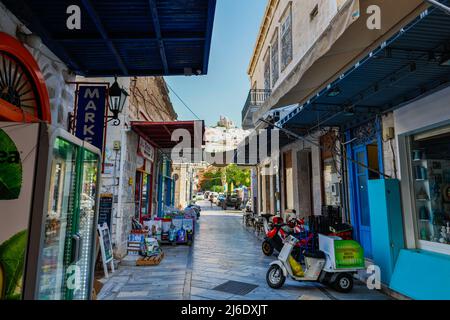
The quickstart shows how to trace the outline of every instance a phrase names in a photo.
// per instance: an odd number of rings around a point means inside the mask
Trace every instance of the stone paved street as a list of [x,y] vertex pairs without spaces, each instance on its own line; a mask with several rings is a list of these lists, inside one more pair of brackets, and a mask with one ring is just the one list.
[[[119,266],[118,270],[106,282],[98,297],[99,299],[138,300],[183,299],[202,300],[206,299],[235,300],[280,300],[315,299],[320,300],[339,299],[388,299],[384,294],[368,290],[364,284],[357,282],[351,294],[341,294],[329,288],[316,283],[301,283],[287,280],[284,286],[278,290],[271,289],[266,283],[265,276],[269,264],[275,257],[267,257],[262,254],[260,246],[261,242],[252,231],[242,226],[242,213],[234,211],[224,211],[217,207],[210,207],[209,202],[200,202],[203,207],[193,247],[183,246],[164,246],[165,257],[160,265],[152,267]],[[217,286],[224,283],[231,280],[257,285],[255,289],[243,296],[212,290]]]

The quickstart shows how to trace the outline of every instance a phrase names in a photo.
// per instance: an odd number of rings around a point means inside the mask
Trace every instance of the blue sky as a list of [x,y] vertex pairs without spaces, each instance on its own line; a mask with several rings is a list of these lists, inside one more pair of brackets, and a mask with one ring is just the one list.
[[[212,41],[208,75],[204,76],[178,77],[165,77],[165,79],[172,88],[197,115],[204,121],[207,126],[216,125],[220,115],[225,115],[234,121],[239,127],[241,123],[241,112],[248,94],[250,86],[247,70],[267,1],[263,0],[217,0],[217,4]],[[178,116],[178,120],[192,120],[196,119],[178,99],[172,92],[170,97]]]

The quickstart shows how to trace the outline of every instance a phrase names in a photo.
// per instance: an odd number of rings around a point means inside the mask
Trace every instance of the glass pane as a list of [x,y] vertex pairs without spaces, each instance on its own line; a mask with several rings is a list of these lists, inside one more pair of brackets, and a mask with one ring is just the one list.
[[418,134],[412,139],[411,152],[415,205],[418,228],[418,233],[419,239],[427,241],[450,245],[450,138],[449,127],[431,131]]
[[136,172],[135,181],[135,218],[138,219],[139,219],[140,211],[140,207],[141,189],[141,176],[142,174],[138,171]]
[[149,194],[148,185],[148,176],[147,174],[143,174],[142,191],[141,210],[141,216],[146,216],[148,213],[148,192]]
[[81,253],[76,264],[79,268],[80,280],[78,288],[75,289],[73,298],[79,300],[84,300],[89,298],[89,284],[91,277],[91,259],[93,255],[94,227],[97,191],[98,157],[99,156],[86,150],[83,153],[82,174],[79,225],[78,233],[81,238]]
[[[365,152],[363,151],[356,153],[356,160],[358,163],[365,164],[366,160],[365,159]],[[357,173],[359,174],[363,174],[365,172],[366,168],[358,164],[356,164],[357,168]]]
[[279,75],[279,56],[278,35],[276,35],[273,41],[271,49],[271,62],[272,70],[271,74],[272,76],[272,87],[275,87],[276,82],[278,81]]
[[288,64],[289,64],[292,59],[292,20],[291,11],[289,10],[283,21],[281,25],[281,68],[283,71]]
[[370,226],[370,215],[368,201],[367,179],[368,178],[364,175],[360,176],[358,176],[358,182],[359,190],[360,198],[359,196],[360,201],[361,217],[361,225],[364,226]]
[[41,272],[39,278],[39,287],[38,298],[47,300],[64,299],[66,292],[66,287],[64,281],[66,274],[66,269],[71,261],[71,240],[73,225],[73,205],[76,183],[76,165],[77,149],[73,145],[66,141],[58,138],[55,142],[53,150],[53,159],[51,169],[48,209],[46,216],[45,226],[44,243],[41,259]]

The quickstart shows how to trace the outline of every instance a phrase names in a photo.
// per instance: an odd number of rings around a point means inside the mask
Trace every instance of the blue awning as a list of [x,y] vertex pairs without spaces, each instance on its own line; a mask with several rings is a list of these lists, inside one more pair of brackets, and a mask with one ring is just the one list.
[[277,123],[281,126],[312,130],[318,127],[331,126],[338,126],[345,129],[353,127],[382,113],[397,108],[405,103],[439,88],[450,84],[450,16],[435,8],[430,8],[389,40],[385,42],[320,92],[311,97],[305,104],[298,107]]
[[[48,47],[77,74],[97,77],[116,76],[143,76],[201,74],[207,74],[216,0],[128,0],[124,1],[102,0],[2,0],[6,7],[16,15],[33,32],[39,35],[44,43]],[[78,5],[81,10],[81,30],[69,30],[66,25],[66,20],[70,15],[65,12],[70,5]]]

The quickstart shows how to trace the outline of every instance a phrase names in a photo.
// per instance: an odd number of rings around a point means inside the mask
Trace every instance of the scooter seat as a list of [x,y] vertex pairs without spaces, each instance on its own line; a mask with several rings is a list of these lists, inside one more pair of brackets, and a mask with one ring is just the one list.
[[305,252],[304,255],[305,257],[319,259],[326,259],[326,256],[324,252],[322,251],[314,251],[312,252]]

